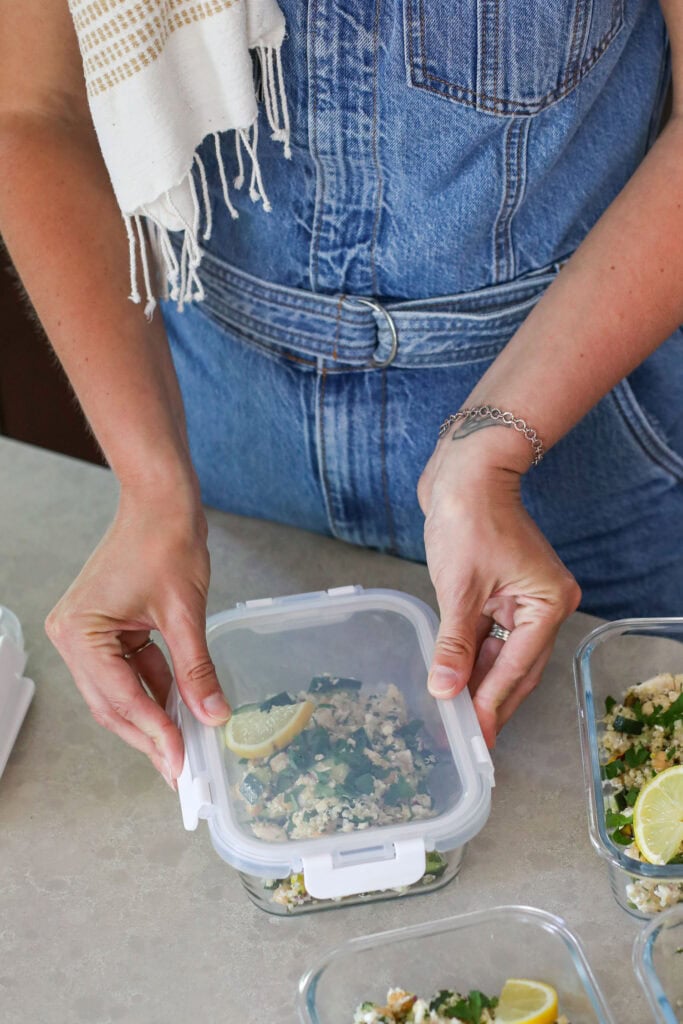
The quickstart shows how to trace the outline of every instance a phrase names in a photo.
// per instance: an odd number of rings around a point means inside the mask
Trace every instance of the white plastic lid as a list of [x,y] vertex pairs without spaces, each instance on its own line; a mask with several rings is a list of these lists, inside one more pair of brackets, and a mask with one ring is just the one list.
[[[196,721],[173,689],[168,708],[182,730],[186,749],[184,768],[178,786],[185,829],[196,829],[199,818],[207,819],[213,845],[222,858],[241,871],[266,878],[282,878],[303,871],[305,887],[313,898],[324,899],[413,884],[425,873],[425,851],[459,848],[485,825],[490,809],[493,767],[467,690],[451,701],[435,701],[425,687],[438,624],[432,609],[409,595],[393,591],[348,586],[323,592],[251,601],[208,619],[207,640],[225,695],[233,708],[262,701],[285,691],[294,699],[322,676],[360,680],[357,699],[365,702],[392,693],[405,708],[408,723],[422,723],[419,749],[433,753],[436,761],[424,785],[432,803],[426,818],[406,812],[408,819],[298,838],[288,837],[281,828],[276,840],[256,836],[238,791],[247,768],[225,745],[222,729],[211,729]],[[310,727],[320,729],[315,712]]]
[[8,608],[0,606],[0,777],[3,772],[11,751],[35,690],[35,686],[32,680],[25,678],[22,674],[27,660],[20,623],[16,617]]

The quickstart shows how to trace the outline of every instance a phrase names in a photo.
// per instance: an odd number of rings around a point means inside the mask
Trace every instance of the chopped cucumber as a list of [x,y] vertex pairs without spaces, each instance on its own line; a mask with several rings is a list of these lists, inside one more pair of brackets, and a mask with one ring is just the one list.
[[360,690],[362,686],[362,682],[356,679],[347,677],[336,677],[326,674],[313,677],[309,686],[309,692],[314,693],[320,693],[333,692],[339,690]]
[[441,877],[445,872],[447,865],[447,860],[443,855],[436,851],[429,851],[426,855],[426,863],[425,874],[431,875],[435,878]]
[[264,791],[264,784],[258,779],[254,773],[249,773],[242,781],[239,788],[242,795],[247,802],[252,806],[256,804],[259,800]]
[[630,735],[638,735],[643,732],[644,723],[632,718],[621,715],[616,715],[613,722],[613,727],[615,731]]

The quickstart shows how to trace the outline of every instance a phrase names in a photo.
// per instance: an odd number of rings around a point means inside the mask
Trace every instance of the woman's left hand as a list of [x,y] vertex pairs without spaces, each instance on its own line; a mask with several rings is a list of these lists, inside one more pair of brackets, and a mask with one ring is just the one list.
[[[428,566],[439,604],[441,621],[428,687],[434,697],[451,698],[469,684],[486,743],[492,748],[497,733],[540,680],[561,623],[577,608],[581,595],[578,585],[521,504],[520,489],[521,469],[528,466],[527,442],[499,427],[457,439],[450,435],[440,440],[419,481],[418,496],[425,518],[425,543]],[[512,632],[506,642],[488,636],[493,620]]]

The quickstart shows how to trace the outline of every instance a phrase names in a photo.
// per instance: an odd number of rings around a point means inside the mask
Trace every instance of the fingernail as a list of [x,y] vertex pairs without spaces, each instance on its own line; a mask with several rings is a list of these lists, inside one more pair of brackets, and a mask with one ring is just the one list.
[[175,792],[177,791],[177,785],[175,779],[174,779],[168,762],[165,759],[162,763],[162,775],[164,779],[171,789]]
[[226,721],[230,715],[230,708],[221,692],[216,691],[203,700],[202,707],[206,714],[215,719],[222,722]]
[[459,678],[458,673],[454,670],[445,666],[437,665],[430,672],[428,683],[428,689],[432,695],[437,696],[450,694],[459,684]]

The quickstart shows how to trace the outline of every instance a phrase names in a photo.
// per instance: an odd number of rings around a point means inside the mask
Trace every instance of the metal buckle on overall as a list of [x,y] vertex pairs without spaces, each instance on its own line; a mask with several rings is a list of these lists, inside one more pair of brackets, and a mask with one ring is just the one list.
[[369,298],[354,296],[354,301],[367,306],[375,312],[382,314],[386,320],[388,325],[391,339],[391,347],[389,355],[385,360],[379,361],[372,357],[369,364],[373,368],[380,369],[388,367],[394,360],[397,354],[399,345],[397,328],[391,315],[378,301],[373,298]]

